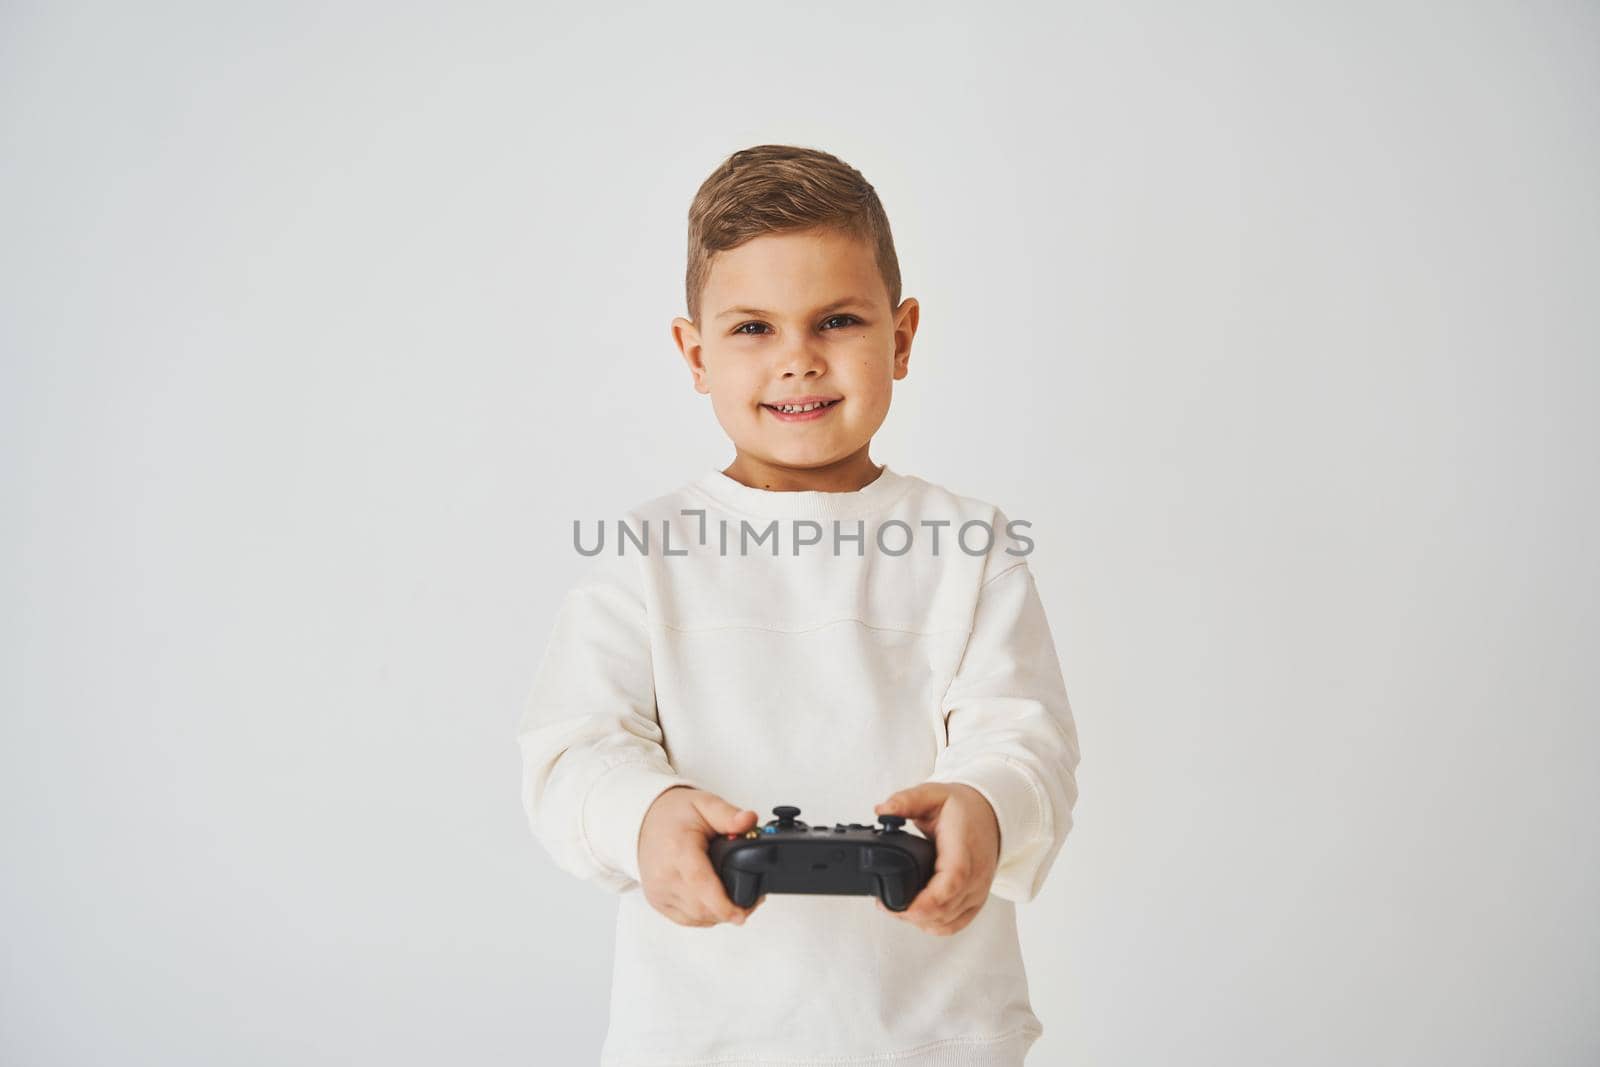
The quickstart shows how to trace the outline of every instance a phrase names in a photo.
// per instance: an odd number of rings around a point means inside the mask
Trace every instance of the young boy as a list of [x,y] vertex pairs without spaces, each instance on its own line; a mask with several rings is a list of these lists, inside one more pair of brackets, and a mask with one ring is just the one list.
[[[907,369],[919,304],[904,299],[888,221],[871,184],[832,154],[768,144],[734,153],[700,187],[689,214],[688,319],[673,320],[673,338],[736,451],[732,463],[628,511],[585,579],[563,601],[519,729],[525,808],[535,835],[561,868],[620,894],[610,1020],[601,1063],[615,1067],[658,1065],[1018,1065],[1043,1029],[1030,1007],[1014,907],[1035,897],[1070,828],[1080,748],[1052,639],[1025,555],[1031,544],[997,507],[872,462],[868,448]],[[707,859],[711,838],[758,829],[764,811],[789,803],[813,826],[901,814],[936,845],[935,875],[901,914],[865,897],[782,893],[744,910],[732,903]]]

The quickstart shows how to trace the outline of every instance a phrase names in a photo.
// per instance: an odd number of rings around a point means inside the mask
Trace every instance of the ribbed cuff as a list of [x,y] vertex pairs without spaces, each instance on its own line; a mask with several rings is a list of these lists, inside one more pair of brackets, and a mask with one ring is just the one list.
[[585,799],[582,816],[583,833],[590,849],[601,863],[623,873],[635,882],[639,882],[638,845],[643,819],[656,798],[674,786],[700,787],[695,783],[672,773],[662,771],[644,761],[624,761],[608,769],[591,787]]

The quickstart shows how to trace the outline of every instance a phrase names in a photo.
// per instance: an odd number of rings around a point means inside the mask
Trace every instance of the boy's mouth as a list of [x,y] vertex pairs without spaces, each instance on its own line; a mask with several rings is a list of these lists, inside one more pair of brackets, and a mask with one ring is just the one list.
[[820,418],[842,401],[843,397],[834,399],[777,405],[763,403],[762,406],[781,421],[790,422],[808,421]]

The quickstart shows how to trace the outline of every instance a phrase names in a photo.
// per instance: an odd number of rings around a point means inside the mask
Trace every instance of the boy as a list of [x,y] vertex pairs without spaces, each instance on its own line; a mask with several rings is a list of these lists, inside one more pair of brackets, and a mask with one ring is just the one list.
[[[737,453],[731,464],[631,510],[585,580],[564,599],[520,726],[524,805],[536,836],[562,868],[620,894],[610,1020],[602,1065],[1018,1065],[1043,1029],[1030,1008],[1013,907],[1035,897],[1070,827],[1080,749],[1051,635],[1015,527],[998,508],[872,462],[867,450],[906,371],[919,308],[902,288],[888,222],[874,190],[857,171],[827,153],[777,144],[736,151],[700,187],[689,214],[688,319],[673,320],[673,338]],[[782,894],[744,910],[731,902],[706,856],[712,837],[758,829],[762,809],[796,804],[813,826],[877,815],[905,815],[937,848],[935,874],[902,914],[859,896]]]

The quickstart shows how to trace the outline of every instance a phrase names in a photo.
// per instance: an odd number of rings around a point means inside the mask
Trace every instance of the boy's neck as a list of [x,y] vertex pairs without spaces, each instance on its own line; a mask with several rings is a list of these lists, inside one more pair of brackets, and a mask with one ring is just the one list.
[[808,491],[839,492],[855,492],[873,482],[883,469],[872,462],[865,446],[857,452],[832,464],[807,468],[798,468],[768,463],[739,451],[731,465],[721,473],[751,488],[781,492]]

